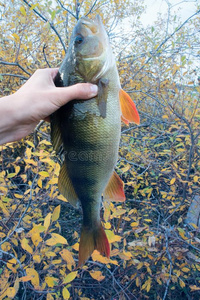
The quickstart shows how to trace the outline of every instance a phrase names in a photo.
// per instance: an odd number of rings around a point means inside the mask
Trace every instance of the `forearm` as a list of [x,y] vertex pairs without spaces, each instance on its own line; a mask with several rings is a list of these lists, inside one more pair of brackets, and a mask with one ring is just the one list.
[[1,98],[0,99],[0,145],[1,145],[8,142],[12,142],[20,139],[26,135],[25,128],[19,119],[19,113],[23,113],[23,107],[20,107],[17,102],[17,98],[15,94],[12,94],[12,95]]

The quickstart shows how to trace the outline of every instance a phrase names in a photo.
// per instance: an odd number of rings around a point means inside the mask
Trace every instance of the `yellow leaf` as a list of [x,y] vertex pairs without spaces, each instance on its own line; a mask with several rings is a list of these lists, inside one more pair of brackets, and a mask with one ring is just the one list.
[[127,212],[126,211],[125,209],[117,209],[113,212],[112,217],[112,218],[115,217],[119,216]]
[[44,177],[49,177],[49,173],[45,171],[41,171],[40,173],[39,171],[39,175],[40,175]]
[[48,292],[46,300],[54,300],[54,297],[49,293]]
[[191,285],[190,288],[192,292],[195,291],[200,291],[200,287],[198,287],[195,285]]
[[176,179],[177,178],[172,178],[170,182],[170,185],[173,185],[175,183]]
[[62,295],[64,300],[68,300],[70,298],[70,294],[67,288],[65,286],[62,291]]
[[26,17],[26,11],[24,7],[22,6],[21,5],[20,10],[24,17],[25,15]]
[[20,39],[20,38],[18,34],[14,33],[12,35],[18,42]]
[[60,195],[56,197],[58,198],[56,199],[62,200],[60,201],[68,202],[66,198],[62,195]]
[[198,176],[194,176],[193,180],[195,181],[193,182],[198,182],[199,177]]
[[115,235],[113,231],[109,230],[105,230],[107,237],[109,242],[112,243],[116,242],[121,241],[121,236],[117,235]]
[[46,233],[50,225],[51,219],[51,213],[49,213],[45,218],[44,223],[45,231]]
[[140,262],[137,267],[137,270],[141,269],[143,266],[143,262]]
[[94,261],[98,261],[104,264],[110,263],[109,262],[110,260],[106,257],[101,255],[97,250],[94,250],[94,251],[91,256],[92,256],[92,260]]
[[[32,10],[39,5],[38,4],[38,3],[31,5],[30,10]],[[44,144],[46,144],[45,142]]]
[[133,227],[138,227],[139,223],[140,222],[132,222],[131,225]]
[[41,189],[42,187],[42,181],[40,177],[37,182],[38,185]]
[[182,289],[183,288],[185,287],[185,283],[180,279],[179,278],[179,283]]
[[16,175],[16,173],[10,173],[7,175],[7,179],[8,177],[9,179],[15,177]]
[[64,278],[63,283],[65,284],[69,283],[75,279],[77,275],[78,271],[75,271],[70,273]]
[[57,285],[58,281],[58,279],[54,277],[46,276],[45,279],[45,281],[49,287],[55,287],[53,286]]
[[139,287],[140,285],[140,280],[138,276],[136,279],[136,286]]
[[75,265],[75,263],[72,255],[70,251],[66,249],[64,249],[60,252],[59,252],[63,260],[65,260],[68,264]]
[[33,258],[34,262],[39,263],[41,262],[41,256],[39,255],[33,255]]
[[191,270],[189,268],[185,267],[184,267],[180,270],[186,273],[187,273]]
[[9,287],[7,290],[7,296],[12,299],[15,297],[16,293],[15,288],[13,287]]
[[42,237],[41,237],[39,232],[34,231],[31,236],[31,239],[34,245],[37,247],[40,242],[42,241]]
[[50,239],[46,241],[46,244],[50,246],[53,246],[59,243],[62,244],[67,244],[67,240],[62,236],[58,234],[54,233],[53,234],[52,232],[51,237]]
[[59,204],[54,210],[52,214],[52,222],[56,221],[59,217],[60,215],[60,210],[61,206]]
[[15,198],[22,199],[23,197],[23,195],[17,194],[16,193],[14,194]]
[[98,281],[103,281],[101,280],[105,279],[105,276],[101,274],[103,273],[100,271],[91,271],[89,272],[92,278]]
[[149,223],[153,221],[150,219],[145,219],[143,220]]
[[19,279],[20,283],[22,280],[22,282],[26,282],[31,280],[32,278],[32,276],[30,275],[28,276],[24,276],[20,278]]
[[15,293],[17,293],[19,289],[19,282],[20,282],[18,277],[17,277],[14,284]]
[[38,288],[39,286],[39,277],[38,273],[35,269],[31,268],[27,268],[26,271],[27,276],[31,276],[32,277],[31,282],[35,288]]
[[75,243],[72,247],[75,251],[79,251],[79,243]]
[[33,249],[29,246],[28,241],[29,243],[28,239],[24,238],[23,238],[21,242],[21,244],[22,248],[31,254],[33,253]]

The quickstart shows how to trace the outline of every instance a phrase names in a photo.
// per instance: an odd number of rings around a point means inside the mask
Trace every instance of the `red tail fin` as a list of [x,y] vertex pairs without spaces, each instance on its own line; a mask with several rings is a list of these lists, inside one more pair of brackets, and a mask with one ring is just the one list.
[[110,256],[110,246],[105,232],[101,224],[98,228],[89,228],[85,226],[82,227],[81,238],[80,236],[79,255],[79,262],[78,266],[82,266],[84,263],[90,256],[95,249],[99,251],[101,253],[100,254],[104,255],[109,258]]

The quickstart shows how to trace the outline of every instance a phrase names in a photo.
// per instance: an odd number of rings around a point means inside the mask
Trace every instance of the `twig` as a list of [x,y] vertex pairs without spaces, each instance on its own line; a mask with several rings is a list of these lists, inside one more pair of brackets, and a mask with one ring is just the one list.
[[76,19],[76,16],[71,12],[73,11],[71,11],[64,6],[61,2],[62,1],[58,0],[57,1],[62,8],[70,14]]
[[22,75],[7,73],[1,73],[0,76],[6,76],[17,77],[23,80],[28,80],[29,78]]
[[43,53],[45,60],[45,61],[47,64],[50,69],[51,67],[51,66],[48,61],[46,55],[45,50],[47,47],[44,43],[43,49]]
[[33,74],[30,73],[26,70],[17,62],[14,63],[0,60],[0,64],[6,65],[10,65],[19,67],[22,71],[31,76]]
[[200,13],[200,10],[197,11],[197,12],[192,15],[182,23],[179,27],[175,29],[173,33],[171,34],[163,41],[161,43],[156,49],[155,51],[147,60],[140,69],[136,72],[132,78],[133,79],[137,76],[140,71],[144,68],[146,64],[148,64],[151,60],[156,54],[157,53],[158,53],[162,46],[171,38],[175,35],[175,33],[179,31],[189,20],[195,16]]
[[11,253],[4,251],[1,249],[0,248],[0,253],[7,255],[8,255],[16,260],[19,265],[21,270],[22,270],[22,271],[25,276],[25,272],[21,263],[20,260]]
[[31,204],[32,200],[32,194],[33,186],[38,175],[39,174],[36,174],[32,182],[30,189],[30,195],[27,206],[26,207],[26,208],[22,214],[17,224],[14,229],[0,244],[0,246],[10,239],[12,237],[16,230],[19,226],[21,223],[23,219]]
[[165,291],[164,295],[162,300],[165,300],[168,292],[169,286],[170,280],[171,282],[172,266],[172,260],[171,255],[169,251],[168,235],[168,229],[166,229],[165,234],[166,251],[167,254],[170,262],[169,278],[168,278]]
[[[53,24],[51,23],[53,22],[50,22],[41,14],[34,8],[33,10],[35,14],[41,18],[44,22],[49,23],[50,26],[54,32],[55,32],[59,39],[61,44],[62,45],[65,52],[66,54],[66,50],[67,51],[64,43],[60,35]],[[23,2],[31,8],[31,4],[28,4],[30,3],[26,0],[23,0]]]
[[93,9],[97,2],[97,0],[95,0],[91,7],[89,11],[86,15],[87,16],[91,13]]

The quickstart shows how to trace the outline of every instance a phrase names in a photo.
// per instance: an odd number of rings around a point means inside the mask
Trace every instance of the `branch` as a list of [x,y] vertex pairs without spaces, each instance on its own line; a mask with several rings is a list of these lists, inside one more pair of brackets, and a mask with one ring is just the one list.
[[57,1],[61,7],[62,8],[70,14],[76,19],[77,19],[76,16],[71,12],[73,11],[71,11],[64,6],[61,2],[62,1],[58,0]]
[[89,11],[85,16],[87,17],[92,11],[98,0],[95,0]]
[[5,61],[1,61],[0,59],[0,64],[6,65],[10,65],[19,67],[22,71],[31,76],[33,74],[30,73],[26,70],[17,62],[13,63]]
[[[36,174],[32,182],[30,189],[30,195],[27,206],[26,207],[26,208],[22,214],[17,224],[14,229],[0,244],[0,246],[4,243],[10,239],[15,232],[17,228],[18,228],[21,223],[23,219],[31,204],[32,200],[32,194],[33,186],[38,175],[39,174]],[[11,255],[10,253],[9,255]]]
[[46,55],[45,50],[47,47],[44,43],[43,49],[43,53],[45,60],[45,61],[47,64],[50,69],[51,67],[51,66],[48,61]]
[[172,268],[172,260],[171,255],[169,251],[169,246],[168,231],[170,229],[166,229],[165,236],[166,252],[167,253],[170,264],[169,277],[167,281],[165,292],[162,300],[165,300],[168,292],[169,284],[171,280]]
[[147,60],[140,69],[136,72],[132,78],[133,79],[137,76],[140,71],[145,67],[145,65],[149,63],[151,59],[155,56],[156,52],[157,54],[161,48],[170,38],[174,36],[174,34],[180,30],[189,20],[195,16],[195,15],[200,14],[200,10],[199,10],[187,19],[171,34],[162,42],[161,43],[157,48],[153,55],[147,59]]
[[[41,18],[44,22],[49,23],[50,27],[51,27],[58,37],[62,45],[65,52],[65,54],[67,50],[66,49],[64,42],[63,42],[61,37],[60,35],[53,24],[50,22],[41,14],[34,8],[33,10],[35,14]],[[27,0],[23,0],[24,3],[31,8],[31,5],[29,4]]]
[[17,77],[23,80],[28,80],[29,78],[22,75],[15,74],[5,73],[1,73],[0,76],[6,76]]

